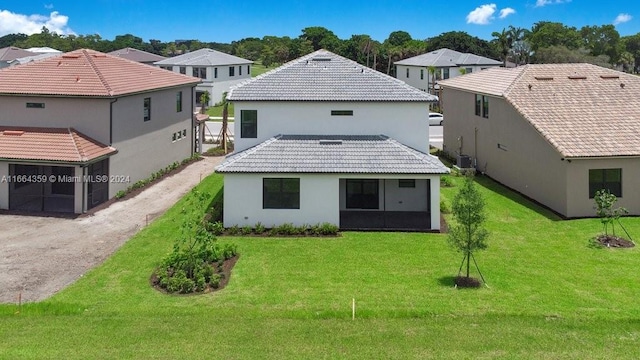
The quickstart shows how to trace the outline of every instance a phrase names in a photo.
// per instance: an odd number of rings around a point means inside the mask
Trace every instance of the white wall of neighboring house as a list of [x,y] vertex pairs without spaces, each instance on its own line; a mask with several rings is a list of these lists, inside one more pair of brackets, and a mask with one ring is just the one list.
[[[166,68],[169,67],[171,71],[180,73],[181,68],[185,68],[185,74],[191,76],[200,77],[193,74],[193,68],[206,67],[206,78],[201,78],[203,82],[196,86],[196,91],[208,91],[210,94],[210,101],[208,106],[212,106],[222,100],[222,96],[224,92],[228,92],[231,87],[251,78],[251,64],[244,64],[242,65],[231,65],[209,66],[199,66],[161,65]],[[234,67],[234,76],[230,76],[230,67]]]
[[[429,92],[432,80],[432,76],[429,72],[428,67],[401,65],[396,65],[396,77],[409,85],[424,91]],[[464,66],[447,68],[449,69],[449,78],[456,77],[462,75],[459,69],[471,69],[467,73],[477,72],[491,67],[495,67],[494,65],[472,66]],[[436,76],[440,76],[436,82],[440,79],[444,79],[445,68],[438,67],[436,70]],[[410,75],[407,78],[407,69]],[[423,75],[421,78],[421,71]]]
[[[227,173],[224,176],[224,226],[229,227],[234,225],[243,226],[247,225],[252,226],[259,222],[267,227],[288,223],[292,223],[297,226],[327,222],[339,226],[339,183],[337,175],[329,174],[249,174]],[[263,209],[263,178],[300,178],[300,209]]]
[[[360,102],[253,102],[234,101],[235,120],[234,124],[235,142],[235,151],[241,151],[264,141],[279,134],[298,135],[386,135],[406,145],[423,152],[428,152],[429,144],[428,107],[426,103]],[[257,110],[257,138],[241,138],[242,110]],[[341,116],[331,115],[331,110],[353,110],[353,116]]]

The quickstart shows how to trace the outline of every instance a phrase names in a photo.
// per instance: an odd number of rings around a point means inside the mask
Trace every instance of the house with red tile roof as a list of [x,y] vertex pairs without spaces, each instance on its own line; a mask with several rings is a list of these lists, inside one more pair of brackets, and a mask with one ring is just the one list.
[[508,69],[495,68],[440,82],[444,90],[441,98],[445,114],[444,137],[444,151],[453,156],[469,156],[473,167],[500,182],[566,217],[595,216],[594,197],[596,190],[607,189],[618,197],[617,205],[626,207],[633,215],[640,215],[640,190],[637,186],[640,176],[640,77],[588,64],[537,64]]
[[200,79],[159,69],[151,66],[90,50],[83,49],[0,70],[0,193],[0,209],[35,212],[59,212],[82,213],[104,202],[129,186],[174,162],[190,157],[195,147],[193,132],[194,89]]
[[11,47],[0,48],[0,68],[8,67],[12,61],[16,60],[14,59],[30,56],[38,55],[37,53],[28,51],[17,47],[9,46]]

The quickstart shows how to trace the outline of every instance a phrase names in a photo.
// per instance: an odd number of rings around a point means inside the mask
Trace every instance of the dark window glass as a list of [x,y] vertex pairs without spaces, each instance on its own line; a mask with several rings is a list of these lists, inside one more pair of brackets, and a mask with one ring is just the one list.
[[247,65],[247,74],[250,74],[250,65]]
[[399,179],[399,183],[398,184],[400,188],[415,188],[415,179]]
[[406,77],[409,78],[409,68],[407,68],[406,71]]
[[[55,176],[56,181],[51,183],[51,193],[57,195],[74,195],[74,184],[75,182],[70,178],[74,176],[74,168],[70,167],[62,167],[54,166],[50,169],[52,170],[52,175]],[[64,179],[69,181],[60,181]]]
[[589,169],[589,198],[594,198],[596,192],[603,189],[607,189],[614,195],[618,197],[622,197],[622,169]]
[[489,98],[486,96],[482,96],[483,104],[483,111],[482,116],[485,118],[489,118]]
[[[9,166],[13,166],[13,171],[12,175],[24,175],[28,177],[35,175],[38,175],[38,166],[30,165],[21,165],[18,164]],[[21,181],[15,181],[14,184],[14,189],[19,189],[27,186],[31,184],[35,184],[35,182]]]
[[377,179],[346,179],[346,208],[351,209],[379,209],[378,181]]
[[229,69],[229,76],[231,77],[235,76],[235,68],[234,66],[230,66]]
[[443,71],[443,79],[448,79],[450,76],[450,69],[448,68],[444,68]]
[[424,69],[421,69],[420,72],[420,79],[423,80],[424,78]]
[[39,103],[27,102],[26,105],[27,108],[45,108],[45,103]]
[[186,74],[186,67],[182,66],[181,68],[180,66],[180,73],[182,74]]
[[263,178],[263,209],[300,209],[300,178]]
[[241,110],[241,138],[257,138],[257,110]]
[[482,115],[482,96],[477,94],[475,96],[475,115],[480,116]]
[[144,98],[144,112],[143,110],[144,121],[149,121],[151,118],[151,98]]
[[331,115],[334,116],[353,116],[353,110],[331,110]]
[[238,66],[239,74],[240,77],[242,74],[242,66]]
[[182,91],[180,91],[176,93],[176,111],[178,112],[182,112]]
[[206,68],[204,67],[193,67],[192,70],[192,74],[194,77],[198,77],[202,79],[206,79]]
[[214,68],[214,78],[217,78],[218,76],[218,68]]

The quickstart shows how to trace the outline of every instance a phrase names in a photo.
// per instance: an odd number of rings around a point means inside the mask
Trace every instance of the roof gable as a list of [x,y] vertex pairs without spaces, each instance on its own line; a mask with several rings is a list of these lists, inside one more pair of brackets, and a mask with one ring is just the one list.
[[207,48],[204,48],[155,62],[154,65],[163,65],[208,66],[235,65],[248,64],[252,64],[253,61],[245,59],[219,51]]
[[37,55],[37,53],[32,52],[16,47],[11,46],[0,49],[0,61],[5,61],[7,62],[22,57]]
[[128,47],[121,49],[117,50],[107,53],[111,55],[138,62],[145,62],[147,63],[159,61],[166,59],[166,57],[155,54],[145,51]]
[[447,67],[470,66],[474,65],[479,66],[483,65],[492,66],[498,66],[502,65],[502,62],[485,57],[469,53],[463,53],[453,50],[445,48],[440,49],[412,57],[395,62],[396,65],[418,66],[425,67],[431,66],[440,67]]
[[234,101],[365,101],[428,102],[438,101],[436,97],[414,88],[397,79],[325,50],[319,50],[285,64],[271,71],[233,87],[229,93],[228,99]]
[[194,85],[200,82],[200,79],[168,71],[155,67],[105,54],[92,50],[82,49],[18,66],[0,69],[0,94],[71,96],[111,97],[185,85]]

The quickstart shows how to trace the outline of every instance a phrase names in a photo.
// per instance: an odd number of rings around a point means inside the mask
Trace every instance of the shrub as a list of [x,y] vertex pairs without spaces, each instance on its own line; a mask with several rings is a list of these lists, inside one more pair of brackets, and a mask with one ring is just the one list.
[[227,234],[232,236],[237,235],[240,233],[240,229],[238,225],[233,225],[233,226],[227,229]]
[[224,231],[224,227],[222,222],[218,221],[214,222],[209,224],[208,230],[212,233],[217,236],[221,235]]
[[291,223],[285,223],[275,227],[275,233],[278,235],[295,235],[297,230],[295,226]]
[[449,214],[451,211],[451,209],[447,202],[443,199],[441,199],[440,202],[440,212],[443,214]]
[[117,198],[115,199],[120,199],[124,197],[126,194],[126,192],[122,190],[121,190],[117,192],[115,196]]
[[255,234],[259,235],[264,233],[266,229],[264,225],[262,223],[258,222],[255,226],[254,228],[255,230]]
[[327,222],[323,222],[325,223],[320,224],[319,229],[320,234],[323,235],[336,235],[338,232],[338,226],[335,225]]
[[242,235],[248,235],[252,233],[253,232],[253,228],[251,226],[247,225],[245,226],[243,226],[240,231]]
[[451,187],[455,185],[450,177],[445,175],[441,177],[441,186],[446,187]]

